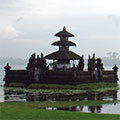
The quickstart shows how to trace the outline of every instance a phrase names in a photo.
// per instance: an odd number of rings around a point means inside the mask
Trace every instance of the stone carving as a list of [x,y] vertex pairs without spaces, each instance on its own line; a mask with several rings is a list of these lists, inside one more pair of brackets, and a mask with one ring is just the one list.
[[[103,74],[102,76],[102,72],[104,69],[102,62],[102,59],[101,58],[97,58],[96,60],[95,55],[94,53],[92,59],[90,55],[89,54],[88,65],[88,71],[89,71],[91,75],[91,79],[94,80],[102,80]],[[97,68],[97,72],[96,70]]]
[[101,58],[97,58],[96,62],[97,60],[96,67],[98,71],[103,71],[104,69],[102,62],[102,59]]
[[92,59],[90,55],[89,54],[88,63],[88,71],[91,72],[95,71],[96,65],[95,60],[96,62],[95,55],[94,53]]
[[27,67],[26,66],[27,70],[28,70],[32,68],[34,69],[35,67],[35,55],[37,54],[33,53],[29,59],[29,61]]
[[102,62],[102,59],[101,58],[97,58],[96,61],[97,74],[97,78],[98,80],[102,80],[103,78],[103,73],[102,73],[104,69]]
[[38,54],[36,59],[36,55],[37,54],[33,53],[30,58],[29,61],[28,65],[27,66],[28,73],[31,79],[34,79],[38,81],[40,78],[40,76],[41,78],[43,74],[45,74],[47,67],[46,61],[44,57],[43,53],[41,53],[41,57],[40,58]]

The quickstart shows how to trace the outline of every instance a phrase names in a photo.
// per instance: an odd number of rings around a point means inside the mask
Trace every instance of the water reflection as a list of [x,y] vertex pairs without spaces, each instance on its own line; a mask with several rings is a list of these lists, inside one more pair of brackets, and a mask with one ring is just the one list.
[[0,87],[0,102],[4,102],[5,97],[4,94],[4,88],[2,87]]
[[23,102],[27,101],[25,96],[27,95],[24,94],[22,95],[5,95],[5,102]]
[[[87,101],[92,100],[111,100],[116,101],[120,100],[120,90],[111,90],[102,92],[88,91],[86,93],[82,93],[70,95],[59,94],[37,93],[32,93],[20,91],[5,91],[4,93],[4,88],[2,87],[0,87],[0,102],[9,102],[14,101],[18,102],[33,101],[68,101],[72,100],[77,101],[83,100]],[[72,105],[66,108],[63,108],[49,107],[45,109],[58,110],[67,110],[80,112],[84,112],[101,113],[110,113],[119,114],[120,112],[120,102],[116,103],[115,102],[111,104],[105,104],[97,106],[74,106]]]
[[[120,91],[114,90],[110,90],[108,91],[100,92],[88,91],[85,93],[73,94],[67,95],[60,93],[52,94],[46,93],[42,94],[44,93],[32,93],[21,91],[5,91],[5,101],[10,100],[8,99],[12,100],[12,98],[21,99],[26,99],[26,101],[67,101],[71,100],[74,101],[78,100],[76,101],[85,100],[113,100],[115,101],[119,99],[120,101]],[[4,94],[3,91],[5,90],[1,89],[2,91],[2,95],[3,93],[2,97]],[[4,100],[4,97],[3,98]]]
[[[71,107],[61,108],[51,108],[53,107],[49,108],[51,107],[45,109],[48,109],[51,110],[49,109],[54,110],[60,110],[71,111],[84,112],[82,111],[86,112],[97,113],[101,113],[101,110],[102,106],[69,106]],[[86,108],[87,108],[87,109],[86,110]]]
[[100,113],[101,111],[102,106],[88,106],[88,111],[89,111],[93,113]]
[[70,95],[58,94],[41,94],[37,93],[31,94],[32,93],[27,93],[26,96],[27,101],[66,101],[73,100],[71,101],[75,100],[74,101],[78,100],[76,101],[83,100],[114,100],[114,101],[118,99],[117,92],[119,91],[115,90],[108,90],[110,91],[102,92],[89,92],[91,91],[84,93],[74,94]]
[[120,90],[111,90],[100,92],[90,91],[84,92],[86,93],[81,93],[66,95],[63,93],[40,93],[34,92],[36,93],[32,92],[26,92],[21,89],[22,90],[10,90],[4,91],[4,88],[2,87],[0,87],[0,101],[4,101],[5,99],[5,101],[11,99],[11,100],[16,98],[17,99],[26,99],[26,101],[67,101],[72,100],[76,101],[77,99],[77,101],[84,100],[112,100],[117,101],[115,100],[120,100]]
[[63,108],[52,107],[48,107],[45,109],[50,110],[55,110],[70,111],[84,112],[99,113],[105,113],[116,114],[120,114],[120,103],[116,104],[118,105],[111,104],[107,104],[98,106],[75,106],[63,107],[65,108],[61,107]]

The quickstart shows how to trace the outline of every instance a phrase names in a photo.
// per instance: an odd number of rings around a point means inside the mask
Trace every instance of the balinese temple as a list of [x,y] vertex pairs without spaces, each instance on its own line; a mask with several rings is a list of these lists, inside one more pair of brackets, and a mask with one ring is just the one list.
[[70,59],[71,61],[72,59],[74,64],[74,60],[78,60],[80,59],[80,56],[75,53],[74,52],[69,50],[69,47],[73,46],[77,46],[76,45],[74,42],[70,41],[69,42],[69,37],[73,37],[75,36],[67,31],[66,32],[66,28],[64,26],[63,30],[55,34],[55,36],[60,38],[60,40],[53,43],[51,44],[54,46],[58,46],[59,48],[59,50],[50,54],[45,57],[47,59],[53,60],[57,60],[56,66],[58,69],[67,68],[69,69],[71,65],[70,64]]
[[[15,83],[21,83],[27,85],[34,84],[70,84],[75,85],[83,83],[102,82],[112,82],[117,83],[118,79],[118,74],[117,76],[118,69],[117,65],[114,65],[113,70],[104,70],[103,64],[101,58],[95,58],[95,54],[94,53],[92,57],[89,55],[88,59],[87,70],[84,69],[84,60],[83,56],[81,56],[68,49],[72,46],[76,46],[77,45],[73,42],[69,40],[69,37],[74,37],[74,35],[68,32],[64,26],[63,30],[55,34],[55,36],[60,38],[61,39],[51,44],[54,46],[58,46],[59,47],[58,51],[52,53],[47,55],[44,57],[43,53],[41,53],[41,56],[37,55],[37,58],[35,53],[30,56],[29,61],[25,69],[22,70],[18,69],[19,70],[12,69],[12,67],[8,64],[4,67],[5,71],[5,75],[4,79],[6,87],[7,86],[11,86]],[[46,59],[55,61],[54,67],[53,69],[49,69],[49,66]],[[78,60],[79,61],[78,64],[74,65],[74,60]],[[73,65],[71,67],[70,63],[71,59],[73,61]]]

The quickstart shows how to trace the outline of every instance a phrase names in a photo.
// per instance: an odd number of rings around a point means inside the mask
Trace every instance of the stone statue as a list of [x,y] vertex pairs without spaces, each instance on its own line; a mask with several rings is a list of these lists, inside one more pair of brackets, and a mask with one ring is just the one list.
[[113,68],[112,69],[117,73],[119,68],[118,68],[116,64],[115,64]]
[[119,79],[117,73],[119,68],[118,68],[116,64],[115,64],[113,68],[112,69],[114,70],[115,74],[115,79],[118,80]]
[[101,58],[97,58],[96,62],[97,60],[96,67],[99,72],[100,70],[103,71],[104,69]]
[[47,66],[46,59],[42,56],[44,56],[42,52],[41,55],[41,59],[38,54],[38,57],[37,55],[36,63],[36,67],[40,69],[41,69],[42,72],[45,72],[47,68]]
[[37,54],[33,53],[30,58],[27,66],[27,70],[33,68],[31,69],[35,69],[36,61],[35,57],[36,55]]
[[44,54],[42,52],[41,54],[41,58],[44,58]]
[[97,58],[96,61],[97,74],[97,78],[98,80],[102,80],[103,78],[103,72],[104,68],[102,63],[102,59],[101,58]]
[[95,55],[94,53],[92,59],[90,55],[89,54],[88,65],[88,71],[90,72],[91,80],[91,81],[95,81],[96,79],[96,75],[95,71],[96,65],[95,60],[96,62]]
[[8,64],[4,67],[5,71],[9,71],[11,68],[11,66],[7,63]]
[[92,59],[90,55],[89,54],[88,65],[88,71],[90,72],[95,71],[95,66],[96,68],[95,61],[95,55],[94,53]]
[[79,60],[78,66],[77,67],[79,71],[83,71],[84,67],[84,56],[82,56]]

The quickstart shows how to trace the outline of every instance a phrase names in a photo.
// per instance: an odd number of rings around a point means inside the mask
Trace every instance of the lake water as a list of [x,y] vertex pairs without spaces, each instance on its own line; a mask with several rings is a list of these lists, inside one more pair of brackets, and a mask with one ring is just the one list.
[[[0,87],[0,102],[15,101],[21,102],[30,101],[41,101],[45,100],[52,101],[67,100],[74,100],[78,101],[83,100],[114,100],[115,102],[113,103],[109,104],[105,104],[98,106],[72,106],[72,105],[67,108],[55,108],[48,107],[44,109],[59,110],[65,110],[81,112],[86,112],[101,113],[105,113],[120,114],[120,102],[116,102],[117,101],[120,101],[120,90],[114,90],[98,93],[97,92],[95,93],[93,92],[81,94],[70,96],[54,96],[47,98],[44,97],[48,95],[46,95],[44,96],[40,94],[35,94],[21,93],[17,94],[17,93],[12,94],[6,93],[5,94],[4,87]],[[3,83],[4,71],[3,66],[0,66],[0,85],[4,84]],[[21,69],[25,68],[25,66],[13,66],[14,69]],[[118,73],[118,77],[120,74],[120,70]],[[107,69],[111,68],[109,67],[105,68]],[[120,83],[119,81],[118,84]]]

